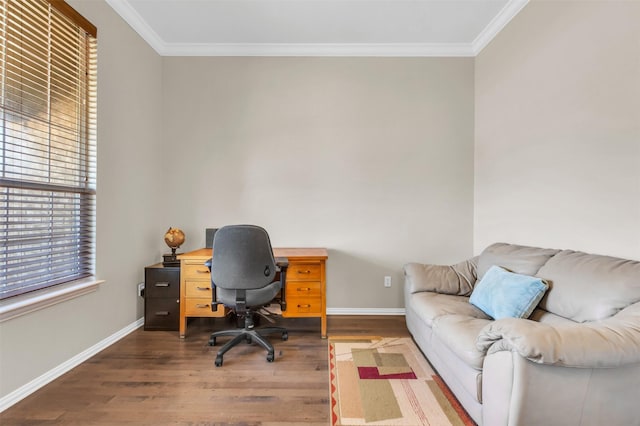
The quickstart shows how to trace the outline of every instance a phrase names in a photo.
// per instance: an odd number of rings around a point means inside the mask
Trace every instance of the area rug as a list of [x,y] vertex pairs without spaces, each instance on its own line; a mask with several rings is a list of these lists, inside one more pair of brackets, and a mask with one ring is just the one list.
[[421,425],[442,426],[471,426],[475,424],[457,401],[445,384],[433,370],[411,338],[351,337],[330,337],[329,342],[329,363],[331,406],[331,426],[374,425],[396,425],[417,426]]

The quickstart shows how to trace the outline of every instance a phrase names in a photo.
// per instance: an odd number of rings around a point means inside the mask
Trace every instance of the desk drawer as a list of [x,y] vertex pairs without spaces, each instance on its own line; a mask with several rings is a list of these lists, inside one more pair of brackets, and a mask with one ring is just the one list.
[[210,298],[187,298],[185,302],[185,317],[225,317],[225,309],[223,305],[219,305],[217,311],[211,311],[211,304],[212,302]]
[[199,280],[206,281],[210,281],[210,272],[207,266],[204,265],[204,262],[200,263],[193,263],[195,264],[188,263],[184,264],[181,269],[181,273],[184,274],[183,279]]
[[283,312],[283,316],[306,316],[304,315],[316,316],[320,315],[322,311],[322,298],[293,298],[287,298],[287,310]]
[[291,298],[321,298],[321,282],[316,282],[294,281],[286,284],[286,295],[288,301]]
[[287,281],[320,281],[321,277],[321,265],[317,263],[299,263],[295,262],[290,264],[287,270]]
[[210,301],[212,300],[212,293],[211,284],[210,280],[208,281],[184,281],[184,287],[185,285],[184,291],[187,298],[204,298]]

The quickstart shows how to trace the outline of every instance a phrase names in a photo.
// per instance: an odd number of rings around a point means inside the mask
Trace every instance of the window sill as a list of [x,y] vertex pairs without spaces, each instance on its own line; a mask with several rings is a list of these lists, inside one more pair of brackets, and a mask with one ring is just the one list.
[[97,290],[98,286],[104,282],[104,280],[98,280],[94,277],[90,277],[79,280],[30,293],[14,297],[0,302],[0,323],[15,318],[80,296]]

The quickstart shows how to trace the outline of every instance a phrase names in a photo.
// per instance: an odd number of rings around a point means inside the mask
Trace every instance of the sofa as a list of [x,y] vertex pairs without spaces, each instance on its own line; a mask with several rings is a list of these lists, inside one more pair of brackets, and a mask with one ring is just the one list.
[[[570,250],[547,249],[502,243],[496,243],[486,248],[480,255],[453,265],[437,265],[410,263],[404,266],[405,281],[404,290],[407,327],[425,356],[475,422],[480,425],[596,425],[619,426],[640,425],[640,262]],[[502,317],[495,319],[470,301],[485,276],[496,267],[502,268],[509,273],[543,282],[547,289],[528,317]]]

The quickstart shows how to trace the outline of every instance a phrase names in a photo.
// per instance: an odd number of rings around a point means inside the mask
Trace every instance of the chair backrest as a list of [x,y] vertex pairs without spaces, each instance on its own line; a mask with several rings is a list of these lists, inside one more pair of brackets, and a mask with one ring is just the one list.
[[211,279],[215,286],[224,289],[252,289],[261,288],[273,282],[276,274],[276,266],[272,248],[268,234],[262,227],[251,225],[232,225],[222,227],[215,233],[212,254]]

